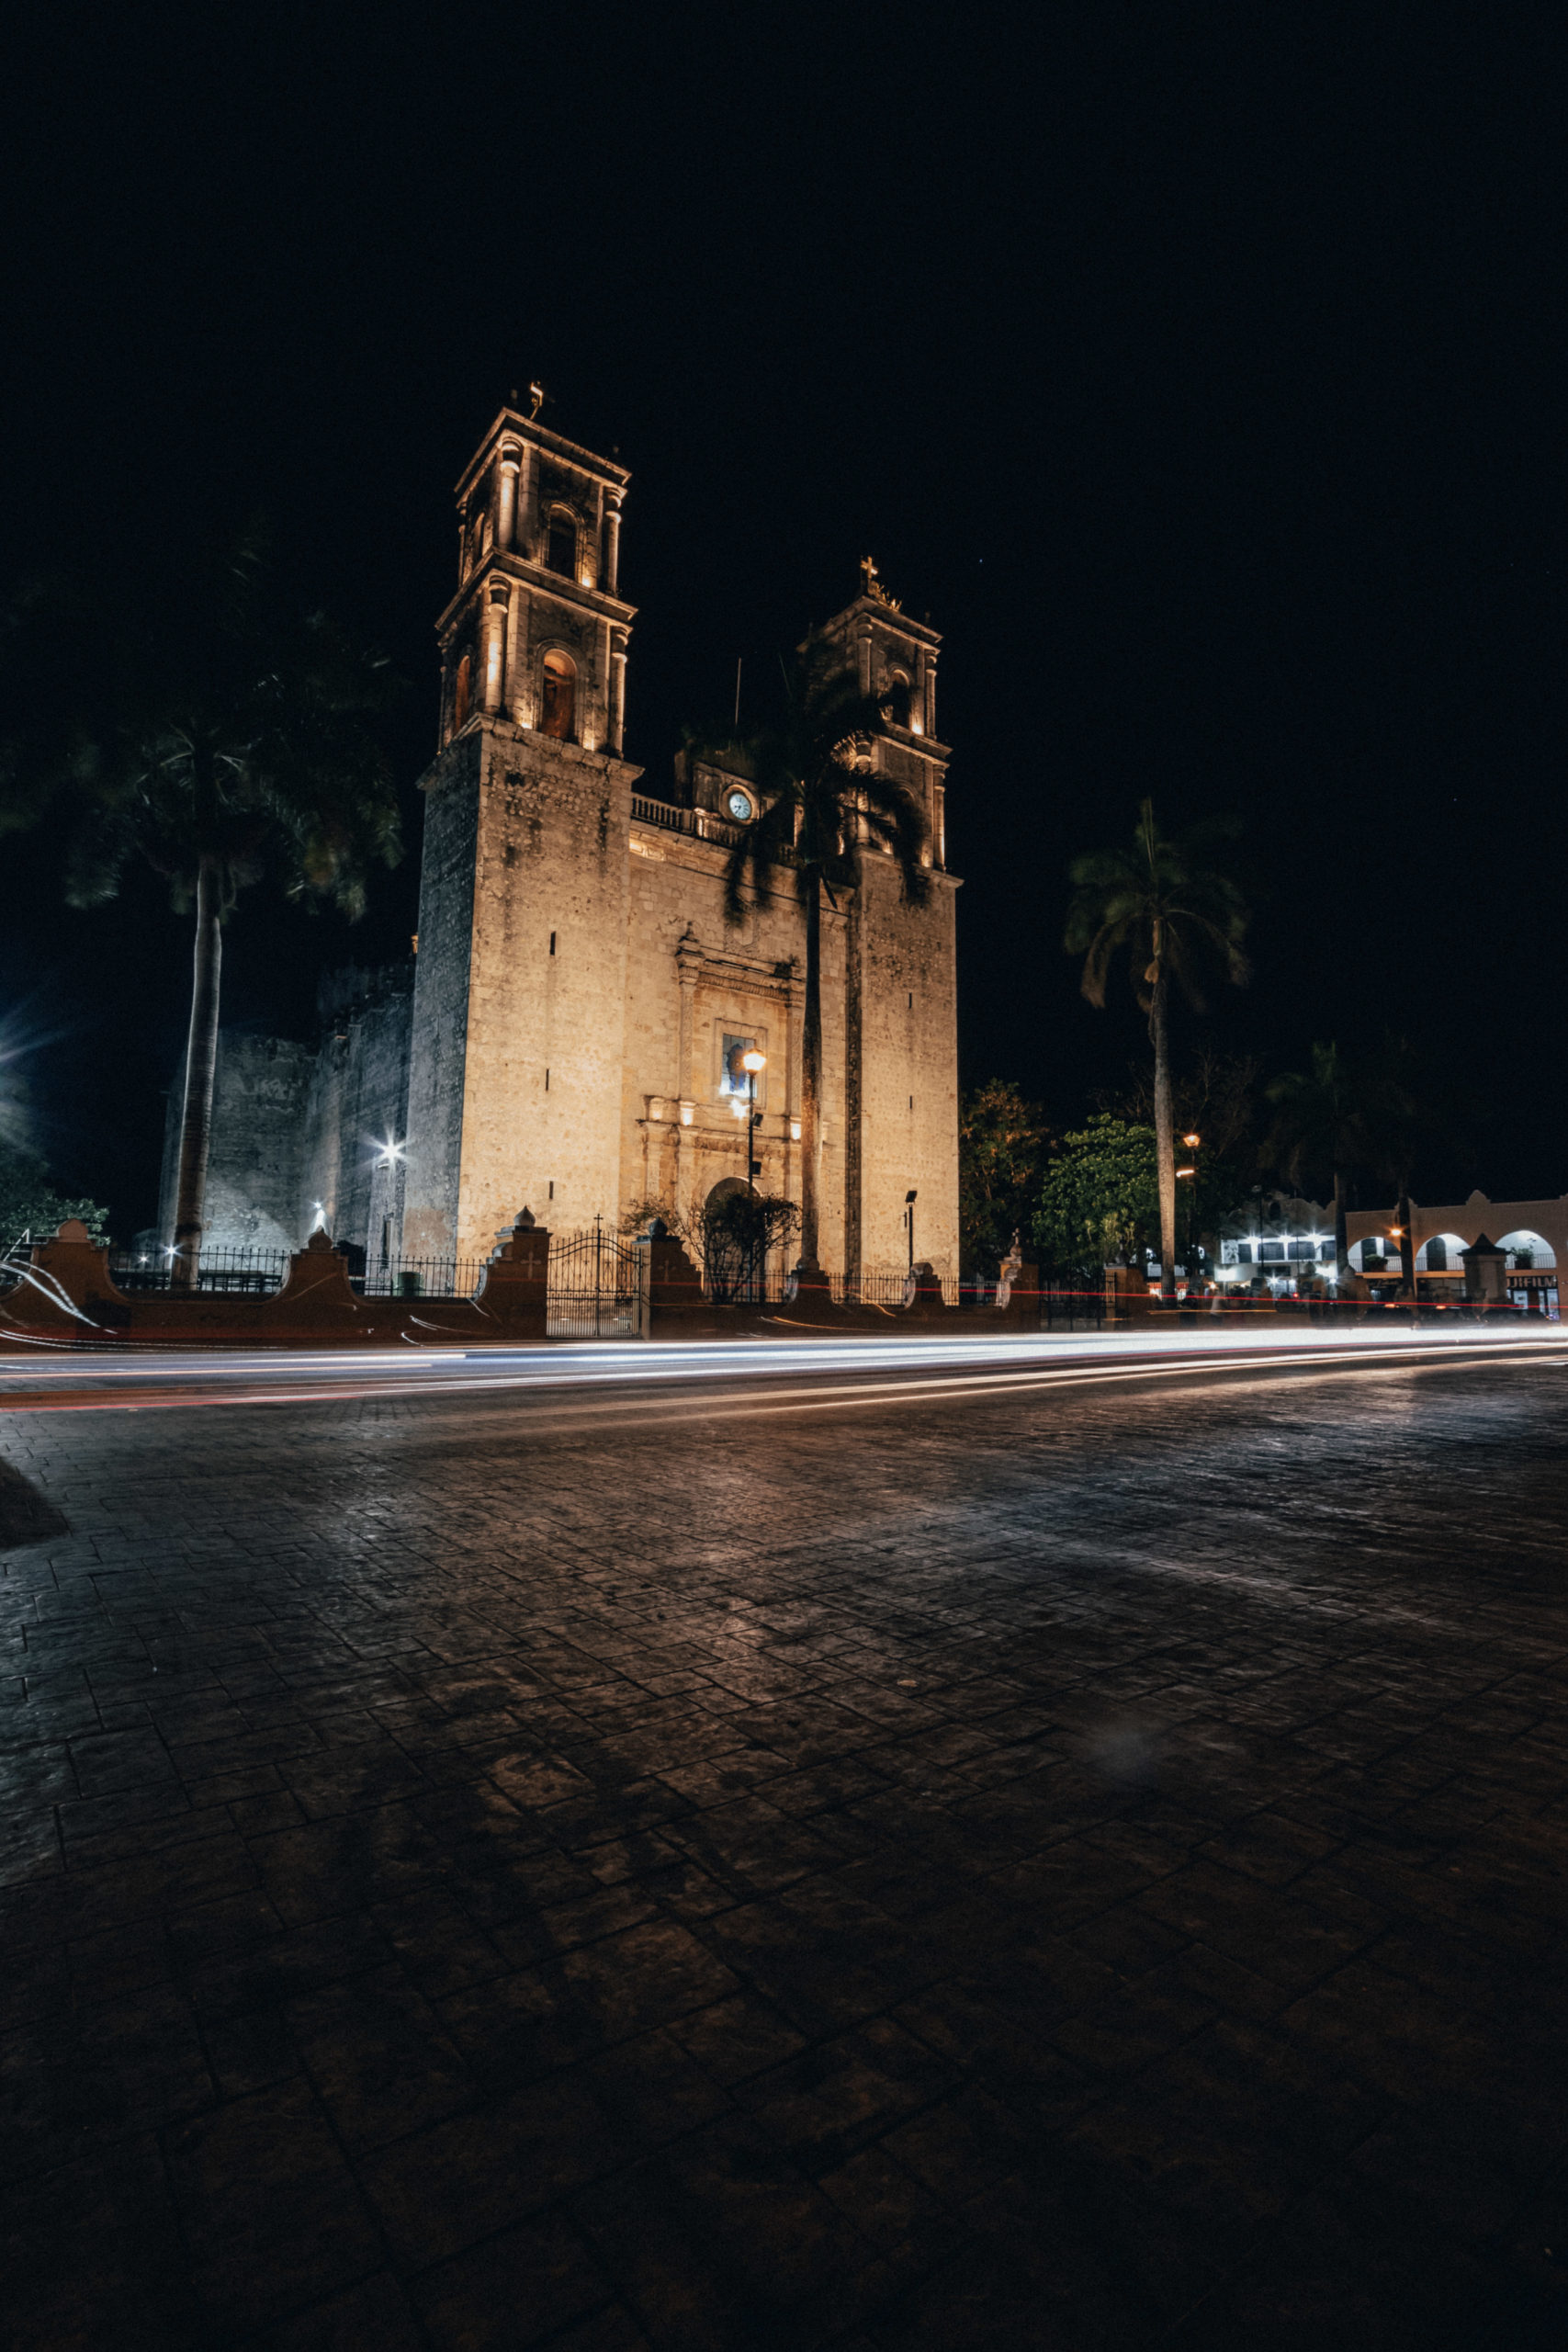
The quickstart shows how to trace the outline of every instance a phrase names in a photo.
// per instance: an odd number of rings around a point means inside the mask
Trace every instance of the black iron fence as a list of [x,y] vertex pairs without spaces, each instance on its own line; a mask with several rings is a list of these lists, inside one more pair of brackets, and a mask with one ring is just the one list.
[[[858,1275],[829,1275],[829,1291],[835,1303],[893,1309],[903,1307],[910,1292],[910,1279],[908,1269],[862,1271]],[[956,1298],[957,1284],[942,1284],[944,1301]]]
[[1100,1329],[1105,1322],[1106,1305],[1104,1290],[1085,1285],[1043,1283],[1040,1293],[1040,1328],[1047,1329]]
[[367,1260],[365,1251],[348,1249],[351,1287],[361,1296],[466,1300],[478,1289],[485,1261],[475,1259],[389,1255]]
[[563,1339],[620,1339],[644,1336],[646,1325],[643,1274],[646,1251],[596,1222],[592,1227],[572,1235],[552,1235],[548,1259],[547,1308],[547,1336]]
[[[598,1221],[585,1231],[551,1236],[547,1272],[547,1330],[555,1339],[606,1339],[647,1336],[643,1250]],[[368,1261],[363,1248],[344,1247],[352,1289],[368,1298],[452,1300],[470,1298],[479,1289],[486,1261],[477,1259],[390,1255]],[[198,1265],[198,1289],[208,1295],[270,1296],[283,1287],[291,1261],[287,1250],[203,1250]],[[786,1253],[773,1250],[763,1263],[752,1258],[705,1270],[704,1291],[712,1302],[766,1307],[784,1304],[793,1295]],[[1022,1329],[1097,1329],[1105,1324],[1105,1295],[1082,1282],[1048,1281],[1033,1297],[1019,1301]],[[828,1277],[832,1301],[897,1312],[910,1303],[911,1283],[908,1269],[893,1268]],[[128,1293],[166,1293],[173,1287],[174,1252],[166,1247],[144,1251],[111,1250],[107,1268],[118,1288]],[[979,1315],[997,1312],[998,1283],[983,1276],[942,1280],[939,1285],[946,1306]],[[26,1238],[0,1259],[0,1291],[9,1287],[29,1253]]]
[[[280,1288],[287,1275],[290,1261],[288,1252],[274,1250],[246,1250],[221,1248],[203,1250],[198,1260],[197,1288],[205,1294],[270,1295]],[[117,1288],[125,1293],[167,1292],[175,1285],[175,1252],[167,1247],[146,1252],[110,1251],[107,1270]]]

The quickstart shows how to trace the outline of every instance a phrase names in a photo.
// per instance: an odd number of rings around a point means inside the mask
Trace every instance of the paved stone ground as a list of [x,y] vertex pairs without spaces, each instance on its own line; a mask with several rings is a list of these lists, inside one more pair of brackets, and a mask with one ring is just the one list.
[[390,1405],[0,1419],[0,1455],[32,1483],[0,1488],[5,1617],[4,2333],[16,2346],[570,2347],[570,2352],[1014,2347],[1513,2347],[1568,2342],[1568,2112],[1562,2012],[1568,1371],[1545,1367],[749,1422],[696,1418],[681,1433],[544,1433],[524,1408]]

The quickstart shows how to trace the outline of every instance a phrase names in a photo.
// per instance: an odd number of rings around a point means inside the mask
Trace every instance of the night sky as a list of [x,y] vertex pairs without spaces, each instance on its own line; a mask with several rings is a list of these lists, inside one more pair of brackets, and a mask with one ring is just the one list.
[[[411,18],[366,9],[35,14],[9,64],[0,586],[60,562],[81,589],[83,660],[114,599],[156,591],[200,537],[265,510],[303,588],[383,645],[409,682],[396,750],[410,804],[411,854],[356,931],[251,892],[226,934],[226,1017],[307,1030],[320,969],[406,952],[417,901],[417,775],[434,745],[434,618],[454,585],[453,482],[509,388],[543,379],[551,425],[631,467],[621,584],[636,603],[626,752],[663,782],[682,719],[723,719],[744,656],[748,708],[779,651],[852,597],[867,551],[908,608],[943,630],[939,729],[953,747],[948,852],[959,873],[963,1078],[1014,1077],[1068,1125],[1140,1048],[1129,997],[1092,1013],[1059,946],[1069,856],[1127,832],[1145,791],[1171,823],[1236,810],[1260,879],[1254,986],[1181,1030],[1294,1066],[1314,1039],[1411,1032],[1479,1102],[1470,1148],[1432,1151],[1416,1192],[1528,1195],[1568,1190],[1568,1114],[1562,1080],[1563,505],[1562,19],[1552,8],[1127,6],[1029,11],[458,9]],[[62,908],[56,838],[3,843],[0,1014],[19,1036],[57,1181],[109,1201],[122,1234],[152,1216],[164,1086],[183,1046],[189,935],[151,875],[101,913]]]

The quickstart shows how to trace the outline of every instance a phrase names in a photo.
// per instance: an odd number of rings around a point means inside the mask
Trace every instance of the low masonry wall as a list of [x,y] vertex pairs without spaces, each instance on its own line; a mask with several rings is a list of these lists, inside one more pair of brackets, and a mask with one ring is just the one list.
[[[53,1238],[35,1244],[21,1281],[0,1299],[0,1352],[35,1351],[39,1348],[289,1349],[544,1343],[547,1338],[550,1234],[521,1219],[493,1252],[471,1300],[358,1295],[351,1286],[346,1258],[322,1231],[292,1256],[283,1286],[274,1295],[121,1292],[108,1270],[107,1250],[93,1245],[84,1226],[68,1222]],[[939,1280],[919,1267],[914,1298],[902,1307],[834,1304],[827,1285],[804,1284],[794,1301],[772,1306],[715,1306],[705,1295],[700,1276],[678,1240],[658,1237],[643,1244],[644,1337],[663,1340],[894,1333],[970,1336],[999,1329],[1030,1331],[1039,1329],[1041,1293],[1035,1269],[1021,1268],[1002,1303],[975,1311],[944,1306]]]
[[122,1294],[108,1272],[107,1251],[93,1245],[84,1226],[67,1223],[53,1239],[35,1245],[21,1282],[0,1300],[0,1350],[32,1351],[40,1346],[257,1348],[343,1347],[544,1341],[549,1233],[535,1227],[514,1228],[485,1268],[479,1290],[470,1301],[358,1296],[351,1287],[346,1261],[322,1232],[292,1257],[288,1276],[275,1295],[255,1298],[218,1294]]
[[649,1337],[664,1340],[879,1334],[885,1336],[915,1329],[927,1332],[974,1336],[985,1330],[1039,1329],[1041,1293],[1036,1269],[1022,1267],[1005,1304],[964,1311],[944,1305],[941,1283],[928,1264],[916,1268],[916,1294],[910,1305],[896,1306],[834,1303],[825,1279],[819,1285],[803,1283],[794,1300],[771,1306],[716,1305],[706,1297],[699,1272],[678,1238],[656,1236],[641,1245],[647,1252],[645,1329]]

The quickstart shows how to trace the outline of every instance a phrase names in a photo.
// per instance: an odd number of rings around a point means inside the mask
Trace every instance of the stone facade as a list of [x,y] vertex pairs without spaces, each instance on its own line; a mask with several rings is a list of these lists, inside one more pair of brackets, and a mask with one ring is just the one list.
[[[413,978],[412,962],[376,971],[356,967],[327,976],[319,993],[320,1036],[312,1044],[273,1038],[233,1029],[220,1031],[207,1192],[205,1248],[293,1251],[318,1225],[357,1245],[396,1247],[402,1214],[400,1160],[385,1147],[406,1136]],[[173,1240],[181,1086],[176,1080],[168,1091],[159,1222],[162,1241]]]
[[[696,759],[680,761],[669,797],[641,792],[642,772],[623,757],[627,648],[634,612],[617,592],[624,470],[509,409],[500,414],[458,484],[458,589],[437,624],[443,662],[439,752],[428,774],[419,930],[401,1085],[360,1013],[339,1082],[326,1038],[308,1076],[277,1046],[303,1102],[296,1198],[301,1213],[321,1200],[340,1238],[378,1249],[384,1231],[411,1257],[479,1259],[524,1204],[558,1231],[655,1200],[693,1216],[716,1185],[746,1182],[748,1128],[733,1070],[743,1045],[768,1057],[757,1089],[759,1188],[799,1199],[804,926],[792,869],[777,868],[735,925],[725,921],[724,876],[738,830],[728,805],[743,783]],[[873,755],[914,797],[929,825],[932,888],[923,908],[904,902],[894,861],[865,844],[860,883],[824,909],[820,1259],[850,1274],[897,1269],[912,1251],[943,1273],[958,1272],[954,892],[943,854],[946,751],[935,730],[937,632],[902,615],[865,566],[862,594],[829,627],[864,690],[886,694],[893,725]],[[225,1043],[213,1164],[244,1166],[232,1125],[259,1095],[247,1054]],[[389,1134],[405,1146],[396,1214],[369,1195],[375,1140]],[[240,1198],[223,1177],[221,1238],[233,1229]],[[255,1194],[280,1202],[287,1180],[260,1173]]]

